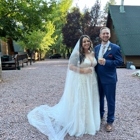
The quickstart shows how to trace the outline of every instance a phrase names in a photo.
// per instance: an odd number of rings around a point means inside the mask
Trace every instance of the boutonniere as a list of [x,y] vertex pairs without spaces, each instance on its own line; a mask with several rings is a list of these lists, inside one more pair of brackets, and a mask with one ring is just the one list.
[[111,50],[111,46],[109,46],[108,49],[109,52]]

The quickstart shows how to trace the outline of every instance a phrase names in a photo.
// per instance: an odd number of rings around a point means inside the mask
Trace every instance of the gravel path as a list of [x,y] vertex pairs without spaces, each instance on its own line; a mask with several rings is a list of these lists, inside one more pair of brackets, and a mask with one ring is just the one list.
[[[51,60],[47,59],[49,60],[41,61],[37,62],[30,66],[26,66],[20,70],[15,70],[3,71],[2,74],[3,80],[0,84],[0,140],[47,140],[47,137],[41,133],[35,128],[31,126],[28,122],[27,117],[27,113],[34,108],[43,104],[47,104],[52,106],[59,102],[62,95],[64,86],[67,67],[67,60],[61,60],[63,59],[55,60]],[[140,140],[140,82],[140,78],[136,77],[132,77],[131,75],[135,70],[130,70],[123,68],[119,68],[121,69],[117,69],[118,75],[117,94],[116,99],[117,97],[116,106],[116,119],[114,123],[114,131],[109,133],[105,132],[104,128],[105,120],[102,122],[101,127],[99,132],[97,132],[95,136],[85,135],[81,138],[71,137],[67,135],[64,140]]]

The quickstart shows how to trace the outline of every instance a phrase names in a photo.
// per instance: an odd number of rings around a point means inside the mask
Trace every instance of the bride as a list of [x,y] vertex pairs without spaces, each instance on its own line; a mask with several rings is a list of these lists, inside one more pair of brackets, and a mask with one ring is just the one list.
[[63,140],[67,133],[71,136],[81,137],[84,133],[85,134],[95,135],[96,131],[98,131],[100,127],[100,123],[99,102],[99,97],[97,81],[96,74],[94,68],[97,63],[92,50],[92,44],[90,38],[86,35],[82,35],[76,45],[71,55],[69,60],[67,74],[64,91],[60,101],[55,106],[51,107],[47,105],[42,105],[34,109],[27,115],[29,123],[35,127],[44,134],[47,135],[49,140]]

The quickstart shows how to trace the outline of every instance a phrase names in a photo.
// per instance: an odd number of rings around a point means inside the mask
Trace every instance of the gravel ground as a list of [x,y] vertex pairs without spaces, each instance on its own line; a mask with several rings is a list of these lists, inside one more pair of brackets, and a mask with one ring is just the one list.
[[[35,128],[31,126],[28,122],[27,117],[28,112],[34,108],[43,104],[48,104],[52,106],[59,102],[62,95],[65,81],[67,66],[67,60],[61,60],[63,59],[55,60],[46,60],[37,62],[32,65],[26,66],[20,70],[12,70],[2,71],[3,80],[0,84],[0,140],[47,140],[47,137],[41,133]],[[132,73],[138,70],[131,70],[123,68],[117,69],[118,77],[117,91],[116,98],[117,98],[116,103],[116,119],[114,123],[114,131],[109,133],[105,132],[104,127],[106,121],[104,120],[101,125],[100,131],[97,132],[95,136],[85,135],[81,138],[71,137],[67,135],[64,140],[140,140],[140,110],[139,112],[140,106],[140,78],[131,76]]]

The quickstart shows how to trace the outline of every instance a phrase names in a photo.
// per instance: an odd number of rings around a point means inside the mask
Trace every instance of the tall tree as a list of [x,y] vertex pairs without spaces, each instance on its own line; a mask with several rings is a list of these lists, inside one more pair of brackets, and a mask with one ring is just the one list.
[[63,28],[62,29],[64,40],[64,45],[65,43],[68,48],[73,48],[75,45],[77,41],[81,35],[82,34],[81,27],[81,20],[82,16],[80,12],[79,8],[75,8],[77,7],[73,8],[71,12],[68,13],[67,18],[67,22]]
[[88,9],[85,9],[83,15],[82,13],[81,24],[81,30],[83,34],[87,34],[88,35],[87,29],[90,25],[91,27],[91,17],[90,13]]
[[59,53],[64,53],[65,50],[64,47],[63,41],[62,28],[66,22],[66,19],[67,13],[72,4],[72,1],[74,0],[60,0],[57,4],[54,10],[52,11],[52,15],[51,15],[53,23],[55,27],[55,31],[53,35],[55,38],[55,36],[57,37],[55,41],[55,45],[54,43],[51,47],[52,50],[54,50]]
[[106,24],[108,14],[108,10],[110,5],[115,5],[116,4],[115,0],[109,0],[106,4],[103,11],[101,11],[100,21],[101,25],[105,26]]
[[50,3],[48,3],[43,0],[10,0],[1,0],[0,5],[0,37],[8,37],[6,36],[13,38],[14,40],[18,40],[18,39],[23,37],[27,34],[34,30],[40,29],[42,25],[42,21],[48,20],[44,13],[48,13],[49,14],[52,10],[53,1],[50,1]]
[[99,24],[100,12],[101,2],[100,4],[99,0],[96,0],[95,4],[94,4],[90,10],[89,9],[85,9],[82,17],[82,25],[83,33],[89,35],[93,43],[96,44],[97,42],[97,38],[99,35],[99,31],[100,29]]
[[95,4],[92,6],[90,13],[91,18],[90,25],[94,27],[97,25],[98,25],[98,21],[100,14],[100,9],[101,5],[99,1],[100,0],[96,0]]
[[56,36],[55,38],[53,37],[52,36],[55,30],[55,26],[50,22],[52,21],[48,21],[44,27],[44,31],[40,30],[35,31],[35,30],[29,34],[27,34],[25,39],[18,42],[21,46],[23,46],[24,49],[29,50],[30,50],[31,53],[36,50],[37,51],[38,51],[40,55],[39,54],[40,58],[43,53],[45,54],[47,50],[48,51],[49,50],[51,45],[55,43]]
[[98,24],[98,20],[100,16],[100,4],[99,0],[96,0],[95,4],[92,6],[91,10],[85,8],[84,13],[80,13],[80,11],[77,7],[72,10],[72,11],[68,13],[67,18],[67,22],[63,28],[62,33],[63,31],[64,41],[65,45],[66,43],[67,48],[73,48],[75,45],[77,41],[82,34],[86,34],[90,36],[93,42],[96,42],[97,39],[96,38],[99,34],[99,29],[101,28],[96,27]]
[[[54,0],[52,0],[51,5],[50,4],[52,11],[49,13],[47,13],[42,16],[43,21],[42,25],[40,29],[37,29],[31,32],[29,32],[29,35],[26,34],[24,39],[22,39],[22,42],[24,42],[24,46],[31,51],[33,50],[37,50],[41,53],[45,51],[52,50],[56,49],[54,50],[60,51],[60,48],[63,49],[64,45],[62,45],[62,39],[63,41],[61,30],[63,25],[66,21],[66,17],[67,11],[71,5],[72,1],[70,0],[69,1],[65,0],[60,0],[58,3]],[[46,31],[46,26],[48,27]],[[36,41],[39,39],[41,41]],[[38,39],[37,37],[38,35]],[[55,39],[55,43],[54,41]],[[54,32],[51,32],[52,31]],[[43,37],[44,36],[46,37]],[[29,44],[30,43],[32,44]]]

